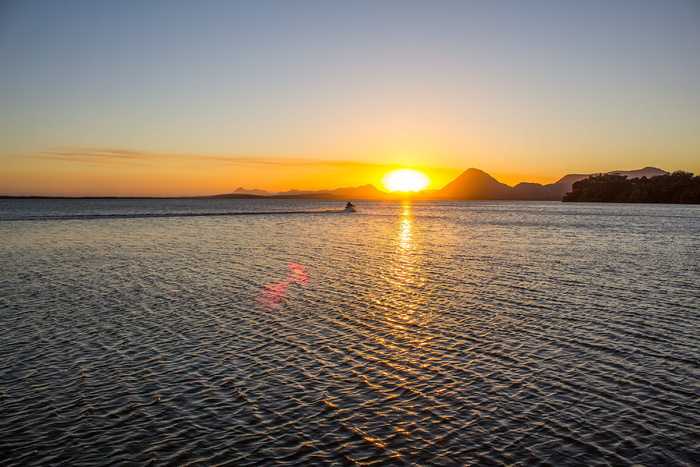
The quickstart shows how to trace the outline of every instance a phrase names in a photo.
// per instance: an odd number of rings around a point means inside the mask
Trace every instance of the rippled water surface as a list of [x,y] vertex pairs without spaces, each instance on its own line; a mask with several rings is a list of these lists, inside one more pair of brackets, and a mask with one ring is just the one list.
[[[321,201],[158,200],[0,200],[0,435],[0,464],[5,465],[438,465],[700,465],[700,206],[484,202],[357,202],[359,213],[324,212],[344,203]],[[288,269],[291,261],[308,274],[307,283]],[[274,300],[263,299],[274,288]]]

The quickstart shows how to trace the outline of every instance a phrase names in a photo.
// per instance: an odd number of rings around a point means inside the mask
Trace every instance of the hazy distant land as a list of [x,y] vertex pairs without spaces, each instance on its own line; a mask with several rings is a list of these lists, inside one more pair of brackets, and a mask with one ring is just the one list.
[[[484,171],[474,168],[468,169],[441,189],[407,193],[386,193],[369,184],[357,187],[338,188],[330,190],[304,191],[295,189],[283,192],[273,193],[259,189],[247,189],[240,187],[230,193],[191,197],[161,197],[166,198],[230,199],[339,199],[366,200],[399,199],[407,196],[420,200],[513,200],[536,201],[600,202],[663,203],[700,204],[700,177],[689,172],[679,171],[672,173],[653,167],[647,167],[643,169],[592,174],[567,174],[555,183],[543,185],[538,183],[522,182],[512,187],[500,182]],[[129,199],[157,197],[65,197],[41,196],[0,196],[5,199],[12,198],[87,198],[92,199],[125,198]]]

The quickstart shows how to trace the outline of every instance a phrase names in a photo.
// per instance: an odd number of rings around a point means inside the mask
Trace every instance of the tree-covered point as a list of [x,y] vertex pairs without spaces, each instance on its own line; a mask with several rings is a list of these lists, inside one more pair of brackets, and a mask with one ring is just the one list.
[[700,176],[696,176],[692,173],[683,171],[677,171],[672,173],[649,178],[645,177],[629,179],[625,176],[613,174],[606,174],[592,175],[586,179],[574,183],[572,192],[565,195],[562,201],[569,202],[603,202],[626,203],[667,203],[700,204]]

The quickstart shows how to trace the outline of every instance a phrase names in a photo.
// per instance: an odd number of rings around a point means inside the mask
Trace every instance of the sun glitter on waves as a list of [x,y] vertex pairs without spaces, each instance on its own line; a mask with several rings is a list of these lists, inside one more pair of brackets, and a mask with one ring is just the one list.
[[429,177],[423,172],[413,169],[404,168],[391,171],[384,176],[381,181],[386,189],[391,192],[397,191],[406,192],[413,191],[413,192],[423,190],[427,188],[431,182]]

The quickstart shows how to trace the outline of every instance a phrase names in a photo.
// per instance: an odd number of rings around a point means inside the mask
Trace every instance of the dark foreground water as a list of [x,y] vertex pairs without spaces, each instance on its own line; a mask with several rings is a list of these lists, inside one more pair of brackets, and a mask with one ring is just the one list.
[[[341,208],[343,203],[300,201],[166,200],[0,200],[0,463],[4,465],[443,465],[700,465],[700,206],[688,206],[486,202],[430,203],[358,202],[359,213],[307,212]],[[288,214],[232,215],[240,212],[284,212]]]

